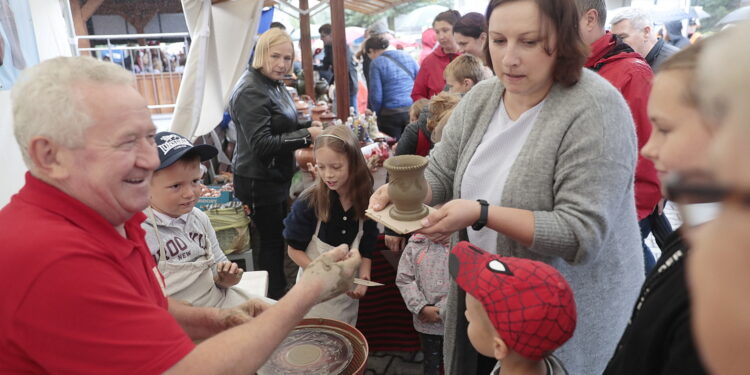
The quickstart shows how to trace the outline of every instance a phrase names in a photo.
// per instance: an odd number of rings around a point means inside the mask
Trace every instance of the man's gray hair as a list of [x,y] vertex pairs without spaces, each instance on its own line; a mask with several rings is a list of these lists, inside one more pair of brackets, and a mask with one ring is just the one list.
[[625,7],[617,10],[612,18],[610,22],[611,25],[615,25],[623,21],[628,20],[634,29],[641,30],[647,26],[653,27],[653,22],[650,13],[641,8],[631,7]]
[[606,24],[607,12],[606,4],[605,0],[575,0],[578,9],[579,15],[583,15],[591,9],[597,10],[598,14],[598,22],[600,27],[604,28]]
[[46,137],[66,147],[73,148],[83,145],[85,131],[92,123],[87,109],[82,104],[82,100],[75,90],[76,84],[89,83],[132,85],[134,78],[133,74],[113,63],[100,61],[90,57],[80,56],[78,57],[59,57],[44,61],[23,71],[21,76],[12,89],[11,93],[14,134],[26,165],[31,171],[34,167],[28,151],[31,140],[36,137]]

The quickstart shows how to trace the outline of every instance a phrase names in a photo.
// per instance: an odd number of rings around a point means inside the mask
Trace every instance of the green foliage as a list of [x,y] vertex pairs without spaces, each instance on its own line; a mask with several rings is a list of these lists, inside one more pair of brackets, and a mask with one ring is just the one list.
[[711,31],[715,26],[717,22],[730,12],[740,7],[740,0],[696,0],[694,5],[703,6],[703,9],[711,15],[711,17],[700,20],[702,32]]

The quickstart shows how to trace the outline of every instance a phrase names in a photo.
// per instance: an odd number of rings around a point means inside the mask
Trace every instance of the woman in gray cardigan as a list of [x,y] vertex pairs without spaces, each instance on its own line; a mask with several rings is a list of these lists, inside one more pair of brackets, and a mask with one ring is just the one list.
[[[640,240],[635,207],[633,185],[637,146],[632,119],[625,101],[611,85],[596,74],[581,68],[587,52],[577,33],[578,18],[575,4],[569,0],[492,0],[488,6],[489,56],[497,77],[480,83],[464,97],[452,114],[440,143],[433,149],[426,175],[429,187],[427,202],[434,204],[447,202],[441,209],[426,218],[421,232],[437,240],[452,235],[452,243],[465,238],[497,254],[544,261],[556,267],[567,279],[574,291],[578,314],[578,326],[572,339],[554,353],[572,374],[601,374],[624,328],[643,279]],[[445,313],[445,357],[447,374],[476,374],[477,354],[470,345],[466,334],[465,294],[452,284]],[[389,201],[386,185],[377,190],[371,200],[371,207],[376,210],[384,208]],[[545,40],[542,30],[551,30]]]

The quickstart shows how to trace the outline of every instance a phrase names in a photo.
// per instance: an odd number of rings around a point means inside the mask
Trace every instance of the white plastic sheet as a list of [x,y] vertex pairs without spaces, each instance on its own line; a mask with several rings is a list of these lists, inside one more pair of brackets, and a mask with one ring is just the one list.
[[192,40],[171,126],[172,131],[192,139],[208,133],[215,128],[221,120],[226,104],[236,82],[246,68],[255,39],[263,3],[263,0],[234,0],[212,5],[210,0],[181,0],[189,32]]

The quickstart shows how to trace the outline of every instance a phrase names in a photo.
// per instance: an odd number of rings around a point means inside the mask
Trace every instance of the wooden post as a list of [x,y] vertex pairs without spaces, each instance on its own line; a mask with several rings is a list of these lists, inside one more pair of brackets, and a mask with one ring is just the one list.
[[349,115],[349,95],[349,76],[347,60],[347,45],[345,32],[344,11],[344,0],[330,0],[332,31],[332,43],[334,70],[334,76],[336,95],[337,115],[342,121],[346,121]]
[[[81,0],[70,0],[70,4],[74,25],[76,36],[85,36],[89,35],[87,30],[86,23],[87,19],[83,19],[83,12],[81,4]],[[89,39],[79,39],[77,46],[79,48],[90,48],[91,46]],[[93,55],[88,51],[83,51],[80,55]]]
[[[315,94],[315,87],[314,74],[312,60],[312,54],[310,22],[310,18],[309,14],[300,14],[300,21],[301,37],[300,42],[301,58],[305,81],[305,93],[317,102]],[[299,0],[300,9],[304,11],[308,10],[309,8],[308,0]]]

